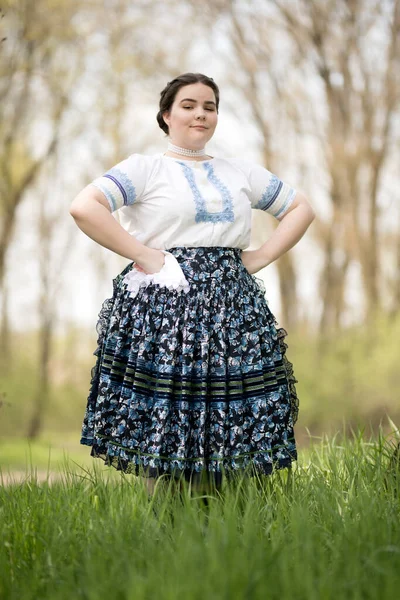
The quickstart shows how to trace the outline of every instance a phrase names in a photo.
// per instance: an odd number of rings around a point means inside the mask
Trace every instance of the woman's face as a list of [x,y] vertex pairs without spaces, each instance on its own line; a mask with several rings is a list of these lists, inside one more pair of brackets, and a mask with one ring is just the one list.
[[177,93],[172,106],[169,112],[164,113],[163,117],[169,128],[169,136],[172,143],[178,146],[191,149],[202,149],[213,135],[217,124],[218,118],[216,107],[216,99],[213,90],[208,86],[201,83],[195,83],[180,88]]

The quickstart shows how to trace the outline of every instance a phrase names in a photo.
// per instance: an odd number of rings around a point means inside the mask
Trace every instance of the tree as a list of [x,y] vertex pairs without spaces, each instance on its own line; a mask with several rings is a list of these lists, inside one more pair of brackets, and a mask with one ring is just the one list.
[[320,240],[324,248],[325,264],[321,279],[321,290],[323,309],[320,326],[322,331],[338,327],[343,312],[346,274],[352,261],[358,261],[361,266],[366,302],[366,318],[372,318],[380,307],[380,262],[379,249],[384,230],[380,221],[379,196],[382,190],[388,156],[395,151],[393,143],[396,132],[394,120],[398,112],[400,93],[400,5],[398,1],[325,0],[321,3],[314,0],[300,0],[295,6],[286,0],[274,0],[286,31],[293,43],[293,52],[301,57],[303,68],[312,65],[314,76],[321,81],[326,111],[326,119],[315,119],[321,152],[330,178],[330,195],[332,206],[332,217],[329,225],[320,227]]
[[[54,154],[58,143],[60,126],[71,99],[70,92],[82,66],[81,55],[78,50],[81,42],[72,22],[77,3],[73,0],[58,0],[57,6],[47,0],[38,0],[33,3],[28,0],[6,2],[1,21],[2,31],[0,78],[0,286],[2,292],[2,344],[3,358],[9,357],[6,288],[4,283],[7,251],[11,243],[18,207],[24,199],[26,193],[32,186],[46,161]],[[47,128],[47,136],[38,140],[38,127]]]

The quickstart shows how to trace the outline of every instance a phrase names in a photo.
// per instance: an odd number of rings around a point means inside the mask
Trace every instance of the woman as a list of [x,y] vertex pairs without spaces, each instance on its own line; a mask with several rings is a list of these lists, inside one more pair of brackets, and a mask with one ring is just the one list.
[[[285,356],[284,329],[276,329],[276,322],[267,305],[263,283],[252,275],[278,258],[300,240],[315,216],[305,197],[264,168],[241,159],[224,159],[207,155],[204,147],[213,135],[218,121],[219,89],[213,80],[201,74],[186,73],[171,81],[161,93],[158,124],[169,137],[167,152],[153,156],[133,154],[83,189],[74,200],[70,211],[80,229],[95,241],[132,261],[114,280],[114,296],[105,301],[99,316],[96,358],[80,443],[92,446],[91,454],[126,472],[145,476],[149,484],[162,475],[186,478],[194,484],[204,480],[220,487],[224,477],[234,473],[267,474],[290,465],[297,457],[293,428],[299,411],[292,366]],[[269,240],[256,250],[244,250],[249,246],[252,208],[265,210],[281,221]],[[121,225],[110,213],[119,209]]]

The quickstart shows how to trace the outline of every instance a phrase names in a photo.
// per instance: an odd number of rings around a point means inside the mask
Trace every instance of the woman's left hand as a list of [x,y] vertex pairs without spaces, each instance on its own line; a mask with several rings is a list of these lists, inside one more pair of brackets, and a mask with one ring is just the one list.
[[257,250],[248,251],[250,250],[242,251],[241,256],[242,261],[245,267],[250,274],[254,274],[269,264],[267,260],[263,254],[262,254],[259,249]]

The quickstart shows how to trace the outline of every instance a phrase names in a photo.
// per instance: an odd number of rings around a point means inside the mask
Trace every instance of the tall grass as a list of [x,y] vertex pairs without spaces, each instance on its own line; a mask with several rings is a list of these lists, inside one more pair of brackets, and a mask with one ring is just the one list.
[[301,456],[292,470],[278,471],[271,476],[226,482],[221,491],[212,490],[205,494],[186,487],[180,492],[168,482],[159,481],[153,496],[149,496],[141,480],[132,476],[109,476],[109,470],[95,462],[91,468],[73,472],[66,461],[59,481],[39,483],[29,471],[25,482],[6,485],[0,488],[0,597],[8,600],[41,599],[95,600],[266,599],[316,600],[327,599],[386,599],[398,597],[400,588],[400,474],[395,452],[397,440],[383,435],[365,440],[361,431],[350,437],[324,438],[312,444],[306,458]]

